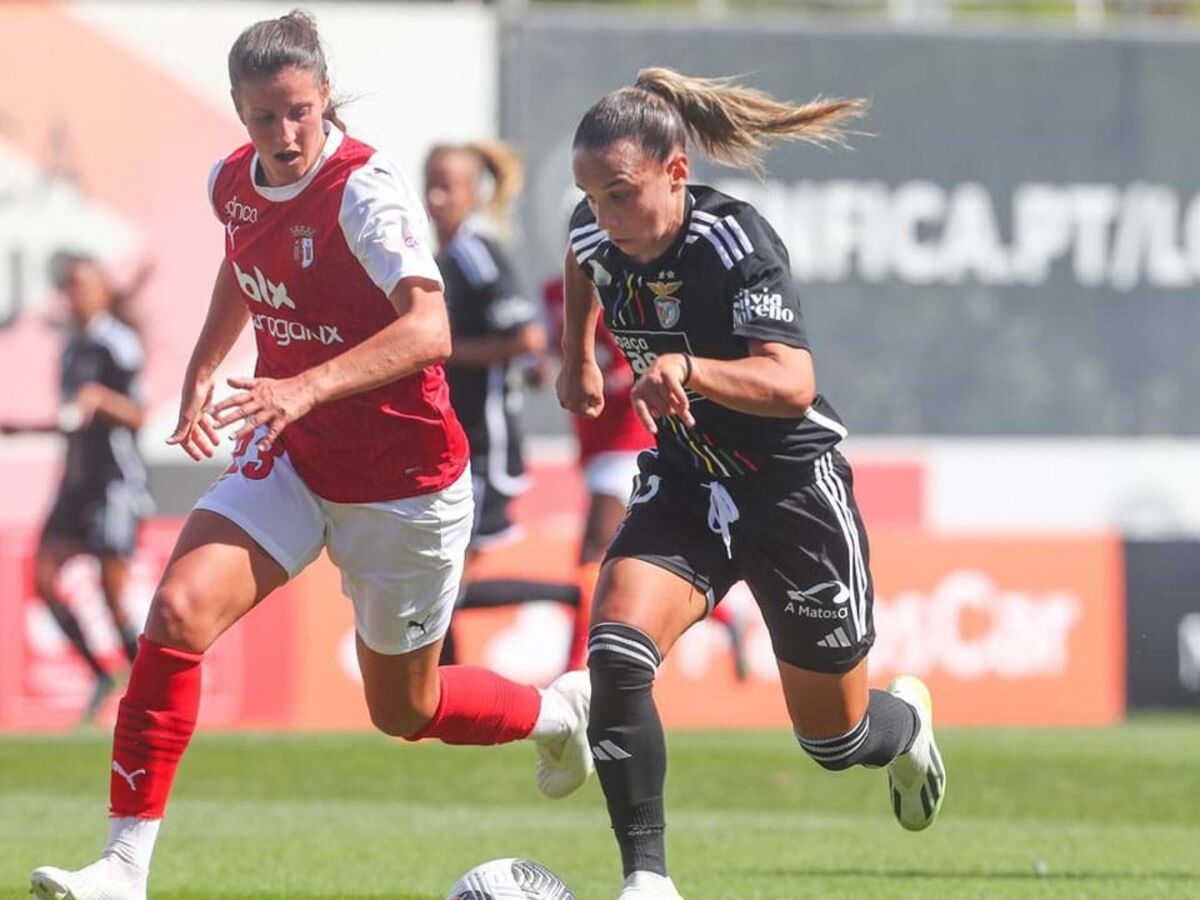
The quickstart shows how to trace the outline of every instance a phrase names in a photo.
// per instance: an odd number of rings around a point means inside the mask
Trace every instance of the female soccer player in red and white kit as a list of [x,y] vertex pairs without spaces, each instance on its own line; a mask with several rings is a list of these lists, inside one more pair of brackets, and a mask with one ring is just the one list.
[[[588,687],[580,673],[569,673],[545,691],[510,682],[483,668],[436,666],[471,530],[472,502],[466,440],[449,404],[441,363],[451,350],[441,279],[428,246],[424,213],[394,164],[343,131],[331,104],[325,61],[313,20],[300,11],[252,25],[237,39],[228,57],[233,100],[251,141],[219,162],[209,178],[210,199],[225,232],[225,259],[219,269],[208,315],[185,376],[178,426],[168,440],[198,460],[212,456],[219,428],[239,423],[233,465],[199,501],[187,520],[155,596],[115,731],[110,792],[111,830],[100,860],[76,872],[42,867],[30,877],[35,895],[56,900],[143,900],[150,860],[175,772],[196,724],[202,655],[239,618],[327,549],[354,606],[359,661],[371,719],[383,732],[412,739],[430,737],[456,744],[495,744],[531,736],[538,743],[540,788],[549,796],[563,796],[581,785],[592,765],[586,738]],[[249,320],[254,326],[259,356],[255,378],[230,379],[238,393],[213,406],[213,373]]]

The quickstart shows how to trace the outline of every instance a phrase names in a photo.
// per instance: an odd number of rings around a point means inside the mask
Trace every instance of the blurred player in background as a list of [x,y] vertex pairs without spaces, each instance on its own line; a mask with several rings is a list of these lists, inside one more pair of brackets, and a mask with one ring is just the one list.
[[[475,580],[472,571],[480,553],[518,539],[521,531],[508,514],[512,500],[527,489],[520,414],[526,373],[538,371],[529,364],[545,352],[546,340],[538,304],[524,290],[501,243],[478,228],[477,219],[484,211],[498,228],[505,228],[510,205],[523,184],[523,167],[513,151],[498,141],[478,141],[466,144],[436,146],[429,152],[425,166],[425,198],[439,243],[438,266],[443,276],[452,336],[452,351],[445,364],[451,402],[469,440],[475,505],[474,525],[457,609],[481,608],[551,600],[579,609],[581,592],[578,585],[519,579]],[[457,661],[452,624],[443,645],[443,664]],[[486,211],[481,207],[485,178],[491,182]]]
[[101,592],[130,664],[137,654],[138,627],[131,621],[122,603],[140,522],[152,509],[145,468],[137,448],[136,435],[144,422],[145,410],[138,382],[145,358],[141,341],[129,315],[129,303],[149,277],[150,267],[144,267],[129,287],[118,291],[94,257],[63,252],[52,260],[52,278],[68,305],[67,337],[60,363],[61,404],[57,421],[22,425],[6,422],[1,429],[8,434],[23,432],[62,433],[66,438],[66,457],[56,498],[41,534],[34,565],[34,588],[67,638],[95,675],[95,686],[83,715],[83,723],[91,722],[116,682],[97,657],[76,616],[58,593],[58,576],[64,564],[74,556],[89,555],[99,562]]
[[[638,469],[638,454],[654,445],[654,438],[637,416],[632,404],[633,372],[603,321],[596,321],[594,357],[603,377],[604,406],[595,418],[579,415],[570,416],[579,451],[578,459],[589,498],[579,556],[581,593],[568,656],[568,669],[586,667],[587,637],[594,589],[603,556],[621,524]],[[731,608],[723,604],[713,610],[710,618],[725,627],[730,640],[736,678],[743,681],[747,674],[743,622]],[[557,278],[543,285],[542,296],[557,347],[562,342],[564,309],[563,279]]]
[[920,680],[901,676],[887,692],[867,689],[867,655],[874,638],[866,532],[852,496],[850,468],[836,448],[847,431],[815,386],[811,354],[786,249],[770,225],[749,205],[702,185],[689,185],[688,137],[716,161],[757,170],[764,145],[779,137],[838,144],[847,121],[863,112],[862,101],[822,100],[798,107],[722,80],[689,78],[667,69],[646,69],[634,85],[607,94],[583,116],[574,138],[574,176],[586,196],[572,217],[565,265],[566,321],[559,399],[571,411],[595,418],[604,406],[603,376],[595,360],[594,324],[601,313],[638,378],[632,393],[634,410],[657,439],[656,450],[645,454],[628,514],[607,555],[597,588],[589,657],[593,694],[589,734],[626,876],[619,900],[678,899],[665,862],[663,791],[667,748],[652,693],[657,667],[681,634],[706,615],[736,580],[745,580],[764,617],[778,664],[785,700],[800,745],[819,765],[835,771],[858,765],[888,768],[890,803],[902,827],[919,831],[932,823],[944,798],[945,774],[934,742],[930,696]]
[[[30,877],[36,896],[58,900],[144,900],[151,857],[177,767],[196,726],[203,654],[233,623],[327,549],[354,607],[358,658],[371,720],[388,735],[487,745],[532,737],[538,746],[538,786],[549,796],[562,796],[581,786],[592,766],[585,733],[589,686],[579,673],[569,673],[545,691],[509,681],[483,668],[437,665],[441,641],[450,620],[471,527],[472,501],[466,439],[449,403],[441,364],[451,347],[441,279],[428,244],[426,218],[398,169],[385,157],[344,133],[331,100],[325,59],[313,19],[298,11],[248,27],[229,51],[232,98],[252,141],[216,164],[209,178],[209,198],[225,230],[225,258],[218,272],[208,314],[185,376],[178,425],[168,440],[197,460],[213,456],[218,429],[238,424],[233,463],[190,513],[156,592],[115,730],[110,785],[111,826],[100,860],[77,872],[42,867]],[[256,377],[229,380],[238,392],[213,406],[213,374],[249,321],[254,326],[258,352]]]

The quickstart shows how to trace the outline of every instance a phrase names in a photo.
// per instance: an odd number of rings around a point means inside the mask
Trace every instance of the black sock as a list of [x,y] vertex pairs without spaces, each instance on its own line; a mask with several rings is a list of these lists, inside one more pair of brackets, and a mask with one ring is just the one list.
[[134,662],[137,654],[139,633],[131,626],[126,626],[119,630],[124,651],[131,666]]
[[577,584],[516,580],[489,579],[472,582],[466,586],[456,605],[456,609],[484,608],[542,601],[558,602],[576,608],[580,601],[580,588]]
[[107,673],[91,651],[77,619],[71,610],[60,601],[54,600],[47,603],[48,609],[63,633],[92,670],[98,678],[107,677]]
[[454,626],[452,622],[445,635],[443,641],[439,659],[439,666],[443,666],[456,665],[458,661],[456,645],[454,634]]
[[593,688],[588,734],[626,876],[637,869],[666,875],[663,794],[666,772],[665,736],[651,691],[661,656],[653,641],[639,630],[619,623],[600,623],[590,630],[588,663]]
[[919,727],[919,720],[916,712],[910,704],[885,691],[871,689],[868,711],[870,719],[870,729],[860,762],[865,765],[879,767],[885,766],[912,746]]
[[868,711],[857,725],[847,733],[836,737],[813,739],[797,735],[802,748],[825,769],[842,770],[855,765],[883,767],[910,748],[915,737],[919,723],[915,710],[906,702],[884,691],[871,690]]

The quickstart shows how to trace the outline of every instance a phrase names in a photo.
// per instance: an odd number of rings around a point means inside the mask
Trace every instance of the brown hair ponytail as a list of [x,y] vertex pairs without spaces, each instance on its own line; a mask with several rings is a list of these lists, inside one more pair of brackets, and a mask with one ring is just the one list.
[[[294,9],[284,16],[259,22],[246,28],[238,37],[228,54],[228,70],[231,87],[235,92],[241,80],[272,76],[284,68],[292,67],[312,72],[318,86],[326,85],[329,81],[326,59],[314,17],[303,9]],[[337,104],[331,99],[322,116],[345,132],[346,128],[339,116]]]
[[817,99],[801,105],[779,101],[762,91],[736,84],[732,79],[691,77],[667,68],[641,69],[635,85],[610,92],[585,114],[575,133],[575,148],[597,149],[622,139],[637,139],[646,150],[661,159],[685,144],[689,135],[704,153],[718,163],[762,173],[761,154],[780,140],[798,140],[821,145],[846,145],[846,123],[865,114],[869,104],[863,99]]

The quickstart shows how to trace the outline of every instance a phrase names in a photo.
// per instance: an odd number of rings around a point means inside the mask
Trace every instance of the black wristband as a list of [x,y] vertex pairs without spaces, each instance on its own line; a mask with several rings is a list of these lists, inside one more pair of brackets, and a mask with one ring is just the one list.
[[684,352],[683,356],[685,363],[685,373],[681,383],[682,386],[687,386],[693,374],[693,367],[691,355]]

